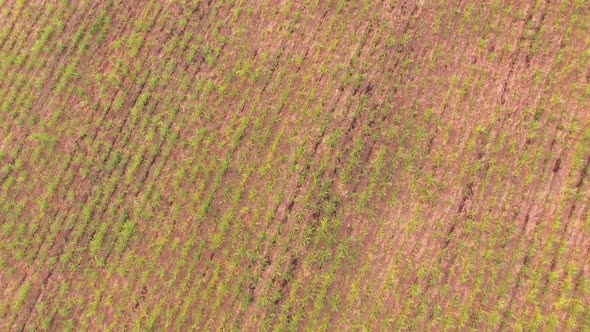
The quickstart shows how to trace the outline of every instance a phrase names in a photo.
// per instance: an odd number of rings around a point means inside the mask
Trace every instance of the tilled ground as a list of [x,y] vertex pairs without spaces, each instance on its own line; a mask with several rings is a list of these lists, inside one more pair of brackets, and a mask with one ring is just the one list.
[[54,2],[0,0],[0,303],[0,328],[4,330],[425,330],[461,329],[500,330],[590,330],[590,218],[589,214],[590,120],[590,7],[583,2],[503,2],[293,1],[92,1]]

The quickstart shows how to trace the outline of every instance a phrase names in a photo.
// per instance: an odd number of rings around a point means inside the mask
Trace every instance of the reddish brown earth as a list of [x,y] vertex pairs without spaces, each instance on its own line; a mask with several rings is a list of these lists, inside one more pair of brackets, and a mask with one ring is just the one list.
[[0,329],[11,331],[62,330],[435,330],[590,330],[590,110],[590,6],[583,1],[566,2],[330,1],[18,1],[0,0]]

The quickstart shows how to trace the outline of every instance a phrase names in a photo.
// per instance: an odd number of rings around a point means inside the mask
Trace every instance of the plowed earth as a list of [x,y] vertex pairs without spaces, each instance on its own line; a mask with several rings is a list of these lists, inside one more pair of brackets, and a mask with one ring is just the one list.
[[590,6],[582,1],[457,2],[453,1],[44,1],[0,1],[0,330],[49,330],[407,330],[479,329],[484,330],[590,330],[590,109]]

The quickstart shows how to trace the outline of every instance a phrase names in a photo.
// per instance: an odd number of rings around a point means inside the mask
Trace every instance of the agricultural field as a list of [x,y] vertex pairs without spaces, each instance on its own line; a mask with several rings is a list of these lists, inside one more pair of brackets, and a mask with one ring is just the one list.
[[82,0],[76,1],[0,0],[0,331],[432,331],[457,330],[512,331],[590,331],[590,4],[586,1],[503,1],[189,0]]

